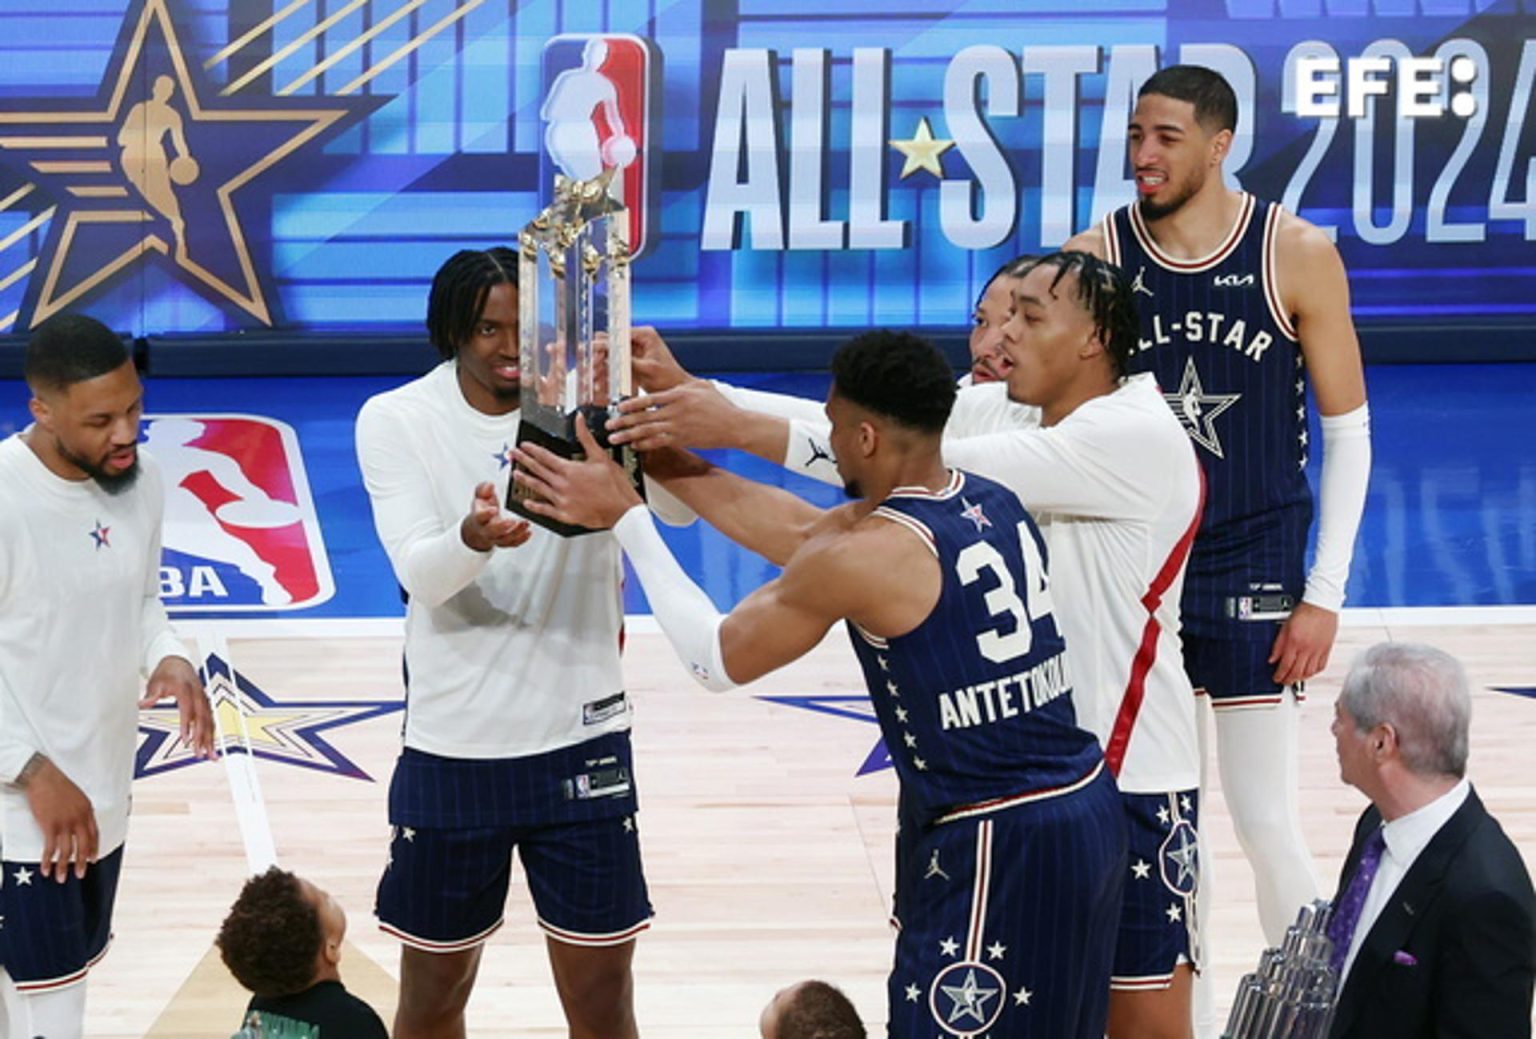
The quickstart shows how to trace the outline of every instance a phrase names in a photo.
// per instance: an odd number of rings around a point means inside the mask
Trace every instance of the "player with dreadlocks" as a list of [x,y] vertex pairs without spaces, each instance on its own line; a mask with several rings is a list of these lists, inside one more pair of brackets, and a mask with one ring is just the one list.
[[409,711],[388,799],[392,841],[376,904],[381,927],[402,941],[400,999],[393,1034],[401,1039],[464,1036],[464,1012],[485,939],[501,925],[514,846],[526,873],[572,1037],[635,1037],[631,963],[636,937],[652,916],[640,859],[629,732],[631,713],[619,670],[620,564],[617,543],[605,532],[566,540],[502,511],[519,420],[520,384],[517,255],[507,248],[457,252],[436,273],[428,300],[427,329],[444,362],[425,376],[368,400],[357,417],[357,450],[380,539],[408,599],[405,650]]

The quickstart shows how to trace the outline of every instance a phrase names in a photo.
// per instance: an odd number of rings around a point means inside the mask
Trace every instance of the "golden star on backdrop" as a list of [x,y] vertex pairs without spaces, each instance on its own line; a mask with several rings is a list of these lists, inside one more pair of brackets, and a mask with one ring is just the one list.
[[934,138],[926,116],[921,118],[913,137],[909,139],[890,139],[889,144],[906,156],[899,179],[904,179],[920,170],[926,170],[942,181],[944,176],[940,155],[954,145],[954,140],[945,138]]

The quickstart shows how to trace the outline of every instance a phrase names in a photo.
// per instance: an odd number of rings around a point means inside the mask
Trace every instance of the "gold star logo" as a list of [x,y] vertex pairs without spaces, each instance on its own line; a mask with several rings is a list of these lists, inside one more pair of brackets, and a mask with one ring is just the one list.
[[[200,70],[190,66],[166,0],[143,0],[136,17],[129,13],[98,99],[84,103],[63,99],[0,111],[0,157],[29,180],[0,205],[10,205],[36,190],[54,203],[34,218],[39,223],[52,218],[49,239],[37,264],[43,271],[40,288],[30,289],[32,325],[74,304],[138,261],[158,254],[204,291],[270,326],[272,319],[233,200],[235,193],[306,144],[345,128],[377,105],[377,101],[326,99],[324,104],[274,100],[204,102],[214,91]],[[14,327],[20,314],[12,314],[3,324]]]
[[889,144],[906,156],[899,179],[904,179],[920,170],[927,171],[940,180],[945,178],[940,156],[955,144],[953,140],[933,136],[927,117],[922,117],[912,138],[908,139],[890,139]]
[[[402,700],[278,700],[257,687],[246,675],[235,671],[221,656],[208,654],[203,667],[207,691],[222,740],[222,753],[248,753],[258,758],[364,780],[372,778],[321,735],[326,730],[348,726],[403,709]],[[180,718],[175,704],[166,703],[140,711],[139,727],[142,737],[136,760],[135,777],[142,778],[200,762],[180,740]]]

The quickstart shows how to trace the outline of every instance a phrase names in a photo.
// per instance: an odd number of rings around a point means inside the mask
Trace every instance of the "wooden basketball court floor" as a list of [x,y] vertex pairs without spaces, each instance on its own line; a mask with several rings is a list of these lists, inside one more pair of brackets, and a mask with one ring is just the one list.
[[[891,771],[870,767],[878,735],[845,637],[836,635],[805,661],[731,695],[704,694],[682,671],[662,638],[635,622],[625,659],[627,682],[635,700],[641,832],[656,919],[635,956],[641,1031],[654,1039],[754,1036],[758,1010],[780,986],[811,975],[845,986],[878,1036],[883,1030],[895,785]],[[1328,728],[1338,684],[1356,650],[1383,638],[1424,639],[1463,657],[1477,687],[1470,772],[1482,796],[1532,863],[1536,863],[1536,774],[1528,749],[1536,730],[1536,467],[1528,453],[1536,364],[1371,367],[1374,469],[1351,577],[1351,609],[1331,664],[1313,686],[1301,721],[1303,822],[1325,894],[1330,893],[1362,796],[1339,783]],[[247,412],[288,423],[297,435],[337,580],[334,599],[266,621],[184,622],[189,634],[221,633],[246,682],[266,816],[281,862],[331,890],[350,913],[351,935],[343,970],[350,985],[391,1017],[399,948],[374,927],[371,899],[386,851],[385,791],[400,735],[399,597],[371,527],[352,449],[352,420],[363,400],[401,378],[152,379],[147,387],[153,411],[197,418]],[[214,932],[249,869],[223,765],[189,764],[153,733],[165,723],[149,713],[116,921],[116,945],[91,974],[87,1035],[115,1039],[170,1036],[222,1039],[234,1031],[245,999],[211,951]],[[518,880],[507,908],[507,926],[490,940],[469,1015],[472,1036],[552,1037],[565,1035],[532,911]],[[1214,774],[1203,817],[1215,866],[1216,903],[1207,940],[1221,1009],[1262,948],[1248,866],[1237,848]],[[769,575],[762,563],[704,529],[668,533],[669,544],[718,604],[729,605]],[[768,372],[751,384],[816,397],[825,393],[825,375]],[[25,387],[0,381],[0,436],[27,424]],[[758,479],[783,479],[781,470],[734,456],[729,465]],[[792,488],[825,506],[838,494],[797,481]],[[632,583],[625,595],[631,613],[645,612]]]
[[[755,1036],[758,1011],[777,988],[804,977],[824,977],[846,988],[876,1035],[884,1032],[884,977],[893,944],[886,921],[891,885],[895,781],[889,769],[856,776],[878,738],[872,721],[765,700],[763,696],[844,697],[859,692],[859,675],[844,635],[836,631],[807,659],[733,694],[706,694],[686,676],[663,638],[642,623],[625,650],[626,678],[634,699],[641,833],[656,920],[640,941],[635,961],[638,1016],[644,1035],[681,1039]],[[248,870],[223,765],[203,762],[139,780],[111,952],[91,974],[87,1035],[103,1037],[225,1037],[235,1030],[244,997],[210,951],[217,926]],[[1526,697],[1493,689],[1528,684],[1536,611],[1361,611],[1349,612],[1333,661],[1313,686],[1300,724],[1303,823],[1325,890],[1330,890],[1363,797],[1339,783],[1328,728],[1340,679],[1355,651],[1383,638],[1423,640],[1442,646],[1466,661],[1476,688],[1470,773],[1480,793],[1528,858],[1536,863],[1536,778],[1528,750],[1536,736],[1536,706]],[[385,795],[401,718],[392,711],[323,732],[329,746],[375,781],[260,759],[256,765],[280,861],[334,893],[351,918],[343,976],[389,1020],[399,947],[374,926],[371,898],[386,848]],[[398,699],[400,644],[388,621],[363,626],[280,621],[228,623],[224,630],[235,666],[275,704],[253,714],[253,740],[282,740],[284,722],[309,704]],[[470,1035],[552,1037],[566,1034],[526,894],[516,877],[504,928],[490,939],[469,1013]],[[1262,950],[1249,869],[1235,842],[1213,771],[1213,787],[1203,817],[1216,863],[1217,903],[1208,933],[1223,1018],[1232,991]]]

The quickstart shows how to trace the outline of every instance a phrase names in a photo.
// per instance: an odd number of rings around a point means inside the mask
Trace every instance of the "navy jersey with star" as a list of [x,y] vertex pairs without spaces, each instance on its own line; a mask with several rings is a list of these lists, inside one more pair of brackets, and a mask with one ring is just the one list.
[[1306,479],[1306,419],[1303,362],[1294,325],[1282,306],[1276,286],[1275,240],[1282,207],[1244,194],[1236,221],[1222,244],[1207,257],[1185,261],[1170,256],[1156,246],[1135,203],[1109,214],[1103,222],[1108,258],[1124,270],[1140,315],[1141,339],[1130,365],[1134,371],[1150,371],[1197,448],[1206,479],[1204,515],[1188,568],[1183,605],[1186,627],[1199,634],[1207,623],[1246,620],[1281,610],[1285,600],[1299,598],[1306,537],[1312,514],[1312,495]]
[[1015,493],[975,475],[954,471],[945,490],[899,489],[877,507],[874,514],[907,527],[933,550],[942,571],[942,591],[933,611],[915,630],[896,638],[879,639],[850,624],[852,638],[901,787],[907,818],[923,826],[972,810],[989,811],[1077,783],[1093,772],[1103,758],[1095,738],[1077,725],[1062,638],[1051,610],[1043,540]]

